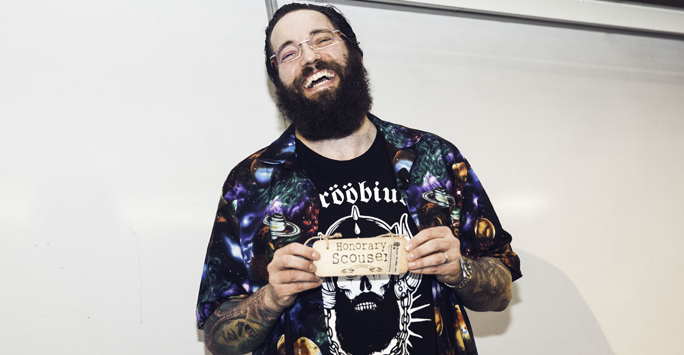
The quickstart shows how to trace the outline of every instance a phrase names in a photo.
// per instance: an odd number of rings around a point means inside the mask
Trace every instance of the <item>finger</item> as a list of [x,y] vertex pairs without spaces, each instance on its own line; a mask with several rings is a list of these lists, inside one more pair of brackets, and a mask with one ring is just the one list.
[[430,240],[438,238],[442,238],[450,236],[454,237],[452,231],[447,227],[441,226],[439,227],[434,227],[425,229],[421,231],[408,241],[406,247],[406,251],[410,251],[415,248],[421,245]]
[[307,281],[287,283],[277,283],[270,279],[269,284],[275,303],[284,307],[289,307],[298,293],[318,287],[322,284],[322,279],[315,281]]
[[277,285],[293,283],[313,283],[317,283],[321,281],[321,278],[312,273],[296,270],[291,269],[289,270],[283,270],[269,275],[269,282]]
[[431,239],[420,245],[416,247],[407,254],[407,260],[410,261],[416,260],[433,254],[439,252],[446,250],[448,247],[444,242],[439,239]]
[[305,259],[301,257],[290,254],[284,254],[274,258],[267,268],[269,272],[276,272],[289,269],[299,270],[307,272],[312,273],[316,270],[316,268],[312,261]]
[[320,257],[319,253],[315,251],[316,250],[312,248],[298,243],[292,243],[276,250],[275,254],[281,255],[288,254],[294,255],[305,258],[311,260],[318,260]]
[[446,257],[444,252],[438,252],[413,260],[414,261],[409,261],[408,266],[410,270],[423,268],[430,267],[440,266],[448,264],[453,262]]
[[451,276],[455,275],[460,274],[460,262],[456,261],[449,260],[448,262],[437,265],[427,266],[420,268],[409,268],[410,271],[415,273],[422,274],[433,274],[437,276]]
[[280,285],[274,285],[274,290],[277,295],[281,295],[281,297],[286,297],[291,295],[295,295],[301,292],[321,286],[322,280],[319,281],[307,282],[301,282],[291,283]]
[[456,273],[457,269],[453,266],[446,264],[435,266],[430,266],[422,268],[414,269],[408,269],[412,272],[418,274],[425,274],[438,275],[436,276],[443,275],[452,275]]
[[433,238],[433,232],[432,228],[428,228],[421,231],[417,234],[412,237],[407,243],[405,248],[407,251],[411,251],[414,248],[424,243],[428,240]]

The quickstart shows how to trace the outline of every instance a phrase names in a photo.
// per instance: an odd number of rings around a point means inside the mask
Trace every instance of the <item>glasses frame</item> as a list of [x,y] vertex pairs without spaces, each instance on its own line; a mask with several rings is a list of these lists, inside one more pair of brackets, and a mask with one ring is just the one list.
[[278,52],[274,53],[273,55],[269,57],[271,64],[274,69],[277,69],[280,65],[292,62],[301,57],[302,51],[302,44],[307,43],[312,50],[315,51],[330,47],[339,43],[341,39],[346,39],[346,36],[342,32],[338,30],[330,31],[333,35],[338,34],[340,39],[334,42],[324,46],[315,48],[310,42],[318,33],[311,36],[308,39],[298,43],[297,45],[298,49],[298,54],[290,60],[282,63],[276,63],[276,56]]

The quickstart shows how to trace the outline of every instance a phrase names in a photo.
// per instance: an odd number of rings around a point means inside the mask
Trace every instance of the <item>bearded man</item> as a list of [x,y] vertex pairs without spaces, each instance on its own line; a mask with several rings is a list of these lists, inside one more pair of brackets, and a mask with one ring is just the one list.
[[[511,300],[511,282],[521,276],[518,257],[510,247],[511,236],[503,229],[477,176],[455,146],[438,136],[386,122],[369,113],[372,102],[363,57],[356,35],[342,14],[331,6],[288,4],[277,11],[267,27],[265,46],[267,71],[276,88],[277,105],[290,126],[275,142],[244,160],[233,169],[225,182],[205,262],[197,307],[198,325],[205,332],[205,345],[214,354],[408,354],[477,354],[465,307],[479,311],[502,311]],[[313,237],[331,234],[342,230],[345,238],[363,238],[385,233],[405,235],[408,271],[401,275],[319,278],[315,273],[319,253],[304,243]]]

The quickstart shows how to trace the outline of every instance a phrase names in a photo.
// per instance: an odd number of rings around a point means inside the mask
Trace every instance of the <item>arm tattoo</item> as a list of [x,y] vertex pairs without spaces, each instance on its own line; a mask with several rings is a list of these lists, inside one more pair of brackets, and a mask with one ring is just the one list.
[[234,300],[226,300],[220,307],[214,311],[205,324],[204,328],[205,334],[205,344],[212,354],[243,354],[248,353],[259,347],[270,333],[272,328],[281,316],[281,312],[268,308],[264,301],[264,297],[267,291],[265,286],[246,299]]
[[471,261],[472,267],[472,277],[465,287],[455,291],[464,306],[476,311],[503,311],[508,305],[512,297],[512,281],[510,272],[504,264],[497,259],[492,257],[482,257]]

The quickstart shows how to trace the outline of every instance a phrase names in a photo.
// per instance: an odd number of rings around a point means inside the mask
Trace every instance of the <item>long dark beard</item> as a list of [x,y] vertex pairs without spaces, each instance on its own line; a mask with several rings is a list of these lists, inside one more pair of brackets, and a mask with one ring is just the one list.
[[[348,299],[340,289],[336,289],[336,330],[341,348],[349,354],[358,355],[364,355],[383,350],[397,334],[400,330],[399,325],[400,311],[394,291],[394,283],[390,281],[390,285],[383,298],[373,293],[363,293],[352,300]],[[358,304],[371,301],[377,304],[377,310],[355,311],[354,307]]]
[[372,103],[367,72],[359,56],[354,54],[347,60],[346,68],[335,62],[318,61],[314,67],[319,70],[328,69],[335,71],[341,81],[336,90],[326,90],[311,98],[305,97],[301,89],[301,84],[305,78],[312,74],[314,69],[310,67],[304,68],[301,76],[294,81],[291,88],[286,87],[280,82],[276,82],[276,89],[277,105],[287,122],[293,124],[299,134],[304,138],[311,141],[317,141],[347,137],[359,129],[363,123],[366,113],[370,111]]

